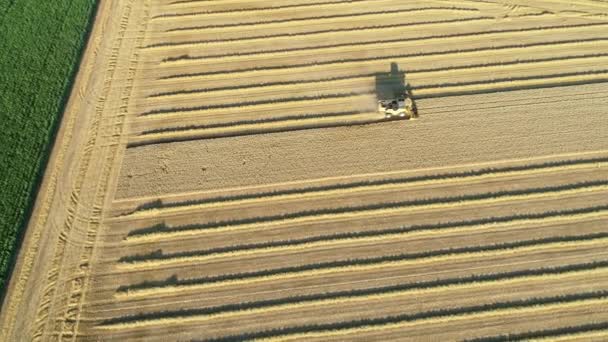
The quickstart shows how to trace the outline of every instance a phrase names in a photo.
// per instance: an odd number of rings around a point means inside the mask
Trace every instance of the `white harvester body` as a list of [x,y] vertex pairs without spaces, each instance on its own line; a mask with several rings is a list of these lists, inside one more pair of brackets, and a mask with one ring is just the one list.
[[384,115],[385,119],[390,120],[396,120],[401,119],[405,120],[415,118],[416,116],[413,102],[411,98],[405,94],[403,96],[398,98],[378,101],[378,111]]

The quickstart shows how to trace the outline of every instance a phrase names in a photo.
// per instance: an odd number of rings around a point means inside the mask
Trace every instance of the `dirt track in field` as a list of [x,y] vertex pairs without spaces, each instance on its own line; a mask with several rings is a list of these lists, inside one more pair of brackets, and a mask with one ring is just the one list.
[[[103,2],[53,152],[0,317],[3,340],[12,341],[193,341],[284,340],[325,341],[464,340],[511,334],[524,338],[601,341],[608,331],[608,109],[608,2],[587,0],[491,1],[302,0],[268,1],[239,0],[213,1],[128,0]],[[417,120],[385,122],[375,109],[377,78],[389,72],[394,62],[411,88],[420,116]]]

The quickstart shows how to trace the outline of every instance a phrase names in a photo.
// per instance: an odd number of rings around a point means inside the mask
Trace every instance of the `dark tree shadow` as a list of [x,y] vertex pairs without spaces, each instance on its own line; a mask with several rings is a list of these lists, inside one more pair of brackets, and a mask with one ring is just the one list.
[[375,76],[375,89],[378,100],[389,100],[404,97],[409,97],[413,102],[413,110],[416,117],[418,113],[417,110],[410,86],[407,82],[405,72],[401,70],[396,62],[392,62],[390,65],[390,72],[382,73],[377,73]]

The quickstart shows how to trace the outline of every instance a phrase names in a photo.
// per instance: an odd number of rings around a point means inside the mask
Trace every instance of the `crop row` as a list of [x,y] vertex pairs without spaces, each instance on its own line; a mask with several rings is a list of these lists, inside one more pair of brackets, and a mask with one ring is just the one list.
[[508,251],[545,246],[559,245],[585,242],[600,243],[605,243],[608,233],[605,232],[581,235],[559,236],[494,244],[441,249],[412,253],[406,253],[354,259],[347,259],[316,263],[259,270],[249,272],[233,273],[198,278],[180,279],[173,277],[159,281],[146,281],[138,284],[122,285],[116,291],[127,293],[134,290],[141,290],[153,288],[171,288],[215,284],[236,281],[246,281],[254,279],[263,279],[276,276],[281,277],[298,274],[302,275],[321,271],[326,272],[337,272],[341,270],[349,270],[355,268],[380,267],[392,264],[417,261],[437,258],[452,257],[459,255],[469,255],[492,252]]
[[218,29],[232,27],[236,27],[248,29],[257,29],[248,26],[261,26],[277,24],[308,22],[306,26],[314,26],[314,21],[330,19],[330,24],[334,19],[353,18],[364,16],[371,16],[387,14],[394,14],[414,12],[424,11],[432,9],[459,9],[463,11],[477,12],[475,9],[459,7],[435,6],[417,7],[391,8],[391,10],[382,10],[370,11],[364,8],[363,11],[350,13],[322,14],[314,16],[310,16],[276,19],[270,19],[266,18],[262,20],[248,21],[227,22],[219,24],[213,24],[190,26],[186,26],[178,27],[166,30],[165,32],[198,31],[209,29]]
[[405,226],[381,229],[372,229],[361,231],[353,231],[323,235],[311,236],[299,239],[277,240],[248,244],[234,245],[209,249],[170,253],[164,253],[160,250],[146,254],[139,254],[122,257],[118,262],[133,263],[157,260],[166,260],[227,254],[231,254],[239,252],[264,251],[274,248],[280,248],[302,246],[306,246],[316,243],[324,243],[336,241],[348,241],[384,237],[397,237],[403,234],[426,231],[427,232],[458,229],[465,229],[488,225],[525,223],[540,224],[547,220],[558,219],[578,219],[584,217],[588,214],[602,214],[608,211],[608,205],[583,208],[527,214],[514,215],[450,222]]
[[324,302],[333,302],[342,299],[364,298],[374,296],[392,294],[402,294],[414,290],[423,290],[446,287],[459,286],[468,286],[481,283],[490,283],[511,280],[549,277],[604,269],[608,268],[608,261],[599,261],[588,263],[574,264],[562,266],[522,270],[510,272],[485,274],[478,274],[470,276],[400,284],[387,286],[350,290],[302,295],[274,299],[239,303],[196,309],[184,309],[173,311],[161,311],[113,318],[103,321],[101,325],[111,325],[167,318],[175,318],[189,316],[204,316],[258,309],[265,309],[305,303],[312,304],[320,304]]
[[[165,91],[151,94],[146,97],[150,98],[167,97],[178,95],[199,94],[206,94],[216,92],[235,90],[235,91],[253,88],[261,88],[305,84],[309,84],[358,79],[366,79],[378,75],[378,71],[373,73],[356,73],[348,75],[322,78],[299,80],[293,80],[233,85],[214,87],[177,90]],[[589,59],[608,56],[608,53],[594,53],[546,57],[542,58],[520,58],[508,61],[469,64],[454,66],[434,66],[427,68],[408,68],[407,75],[422,73],[463,70],[521,65],[532,65],[550,62],[578,60],[585,59]]]
[[431,310],[412,314],[408,313],[377,318],[367,318],[333,323],[300,325],[228,336],[196,341],[217,342],[226,342],[250,340],[277,337],[286,337],[290,335],[299,335],[309,333],[326,333],[340,331],[346,332],[355,330],[358,328],[386,326],[407,322],[412,322],[422,320],[455,316],[462,316],[483,313],[497,313],[504,311],[516,309],[535,308],[546,306],[559,306],[559,304],[591,302],[595,303],[604,302],[608,295],[608,291],[595,291],[564,295],[531,298],[455,308]]
[[132,237],[157,233],[170,233],[184,231],[218,229],[235,226],[266,223],[270,222],[312,218],[323,215],[336,215],[369,212],[380,210],[418,207],[434,205],[447,205],[465,202],[473,202],[485,200],[508,199],[515,197],[543,194],[554,194],[567,191],[578,190],[600,189],[608,185],[608,180],[599,180],[554,186],[501,191],[475,194],[432,198],[369,204],[363,205],[300,211],[276,215],[238,219],[169,227],[163,224],[134,230],[129,233],[128,237]]

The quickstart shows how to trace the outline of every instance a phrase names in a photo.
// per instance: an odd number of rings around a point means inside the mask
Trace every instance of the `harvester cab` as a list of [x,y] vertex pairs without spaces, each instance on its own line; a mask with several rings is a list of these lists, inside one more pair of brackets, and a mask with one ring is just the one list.
[[409,90],[405,83],[405,77],[404,72],[400,71],[396,63],[392,63],[390,73],[376,75],[376,91],[378,103],[378,111],[383,114],[385,119],[390,120],[403,120],[412,119],[417,117],[417,112],[416,107]]
[[394,119],[410,119],[415,118],[414,108],[412,99],[406,94],[402,96],[397,98],[386,100],[378,100],[378,108],[379,112],[384,114],[385,118],[389,120]]

